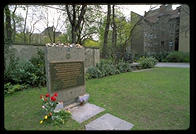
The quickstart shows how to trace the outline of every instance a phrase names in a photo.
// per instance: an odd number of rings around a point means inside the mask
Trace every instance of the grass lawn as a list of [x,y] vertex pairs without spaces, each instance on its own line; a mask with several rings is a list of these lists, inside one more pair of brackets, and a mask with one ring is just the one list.
[[53,126],[52,124],[46,125],[40,125],[39,122],[43,115],[41,111],[41,105],[40,94],[44,94],[47,92],[46,88],[39,89],[37,88],[21,91],[9,96],[5,96],[4,101],[4,121],[5,129],[10,130],[85,130],[85,125],[96,118],[101,116],[106,113],[110,113],[135,125],[131,130],[168,130],[185,129],[189,128],[190,116],[190,87],[189,83],[190,68],[155,68],[151,70],[140,72],[130,72],[98,79],[94,79],[86,81],[86,89],[90,96],[89,102],[97,105],[106,109],[105,111],[80,124],[73,120],[72,119],[68,120],[66,124],[59,126]]

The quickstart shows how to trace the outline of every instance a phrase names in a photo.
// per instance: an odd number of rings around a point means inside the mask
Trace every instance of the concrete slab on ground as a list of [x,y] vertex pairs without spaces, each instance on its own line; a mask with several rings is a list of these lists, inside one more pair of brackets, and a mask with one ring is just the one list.
[[131,130],[131,129],[134,125],[126,121],[112,115],[108,113],[107,113],[86,125],[85,128],[86,126],[86,130]]
[[105,109],[95,105],[93,104],[87,103],[81,106],[80,105],[72,108],[71,110],[70,108],[70,110],[72,114],[72,119],[76,120],[77,122],[81,123],[89,119],[99,113],[105,110]]

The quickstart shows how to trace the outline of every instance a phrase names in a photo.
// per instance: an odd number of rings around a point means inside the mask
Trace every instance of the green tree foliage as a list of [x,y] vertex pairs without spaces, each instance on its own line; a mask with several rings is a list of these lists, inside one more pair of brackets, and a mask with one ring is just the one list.
[[57,37],[56,38],[56,42],[61,42],[65,43],[70,42],[68,38],[69,38],[68,35],[69,34],[62,34]]
[[[123,54],[124,56],[126,45],[126,41],[128,41],[130,34],[130,30],[131,30],[133,26],[131,22],[125,18],[125,17],[121,11],[117,9],[115,9],[115,21],[117,29],[117,39],[116,48],[117,46],[116,54],[117,56],[122,58]],[[100,25],[99,30],[99,42],[101,45],[101,50],[102,52],[104,36],[104,32],[106,24],[106,16],[103,17],[102,25]],[[110,27],[108,34],[108,41],[107,45],[108,49],[107,50],[109,57],[112,57],[112,49],[114,49],[112,45],[112,30]]]
[[100,43],[91,39],[86,39],[84,42],[83,46],[88,47],[94,47],[99,48],[100,47]]
[[99,5],[88,5],[87,8],[86,12],[84,16],[84,21],[81,26],[82,26],[81,29],[82,30],[81,33],[78,43],[83,44],[86,39],[93,39],[93,35],[98,34],[99,30],[100,20],[101,22],[102,17],[101,6]]

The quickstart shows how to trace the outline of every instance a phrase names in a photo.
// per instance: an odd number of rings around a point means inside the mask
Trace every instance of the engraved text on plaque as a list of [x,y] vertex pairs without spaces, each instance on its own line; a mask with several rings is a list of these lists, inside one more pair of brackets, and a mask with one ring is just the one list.
[[82,62],[51,62],[49,66],[50,66],[50,73],[51,87],[51,91],[53,92],[58,90],[62,90],[67,88],[77,86],[84,85],[84,63]]

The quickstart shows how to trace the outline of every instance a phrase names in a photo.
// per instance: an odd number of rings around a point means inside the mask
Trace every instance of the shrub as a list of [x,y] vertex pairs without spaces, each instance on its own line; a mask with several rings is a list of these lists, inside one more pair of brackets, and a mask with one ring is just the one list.
[[10,82],[9,82],[5,84],[4,85],[4,94],[7,94],[8,90],[12,88],[12,86]]
[[155,58],[160,62],[162,62],[166,61],[166,57],[168,56],[169,52],[164,51],[164,52],[152,54],[150,56],[154,57]]
[[90,74],[86,72],[85,74],[85,78],[86,80],[91,79],[91,78]]
[[5,83],[11,82],[13,84],[27,84],[33,86],[40,86],[40,85],[44,86],[46,82],[45,70],[44,53],[40,50],[37,51],[37,56],[32,57],[30,60],[31,61],[22,61],[19,63],[18,59],[14,57],[10,57],[10,63],[7,68],[4,72],[4,75]]
[[132,53],[128,52],[126,52],[123,58],[124,61],[127,62],[132,63],[133,62],[133,58]]
[[101,77],[105,77],[106,76],[115,74],[115,70],[116,70],[115,66],[113,64],[112,60],[101,60],[99,64],[96,65],[97,68],[99,68],[97,69],[101,71]]
[[186,53],[178,51],[176,51],[169,53],[169,54],[166,58],[167,61],[170,62],[189,62],[189,53]]
[[96,78],[100,78],[111,75],[118,74],[122,72],[125,72],[132,71],[130,64],[122,61],[116,64],[116,65],[111,61],[113,60],[101,60],[100,63],[96,64],[96,65],[94,68],[93,66],[88,68],[86,72],[86,76],[85,74],[86,79]]
[[141,57],[145,55],[139,54],[135,54],[133,60],[135,62],[139,60],[140,58]]
[[86,73],[90,74],[88,76],[89,79],[94,78],[99,78],[103,76],[103,73],[96,67],[92,67],[94,66],[90,67],[89,67]]
[[19,85],[21,84],[12,85],[10,84],[12,83],[8,83],[4,84],[4,94],[13,94],[15,92],[23,90],[27,88],[29,86],[25,85]]
[[35,66],[30,62],[27,62],[23,65],[25,66],[20,67],[24,69],[24,71],[21,71],[24,73],[21,73],[21,79],[25,84],[25,82],[30,85],[34,86],[38,86],[40,82],[39,77],[37,74],[40,72],[41,74],[41,71]]
[[140,58],[138,61],[138,62],[142,68],[147,69],[145,68],[150,68],[154,67],[157,63],[158,62],[155,58],[151,57],[143,57],[145,56],[141,57]]
[[19,62],[19,58],[16,58],[14,54],[10,56],[9,64],[8,65],[5,69],[4,72],[4,83],[9,83],[7,82],[16,83],[14,79],[17,79],[14,77],[18,77],[13,75],[15,74],[13,74],[15,70],[16,71],[18,68],[19,64],[18,60]]
[[116,66],[119,71],[122,72],[127,72],[132,71],[130,64],[122,61],[120,61]]
[[35,85],[40,85],[45,86],[46,82],[46,77],[45,73],[46,75],[45,66],[45,61],[44,52],[42,50],[38,49],[37,54],[37,56],[32,57],[30,60],[30,62],[35,66],[33,67],[37,68],[36,73],[35,71],[35,76],[37,76],[37,80]]

